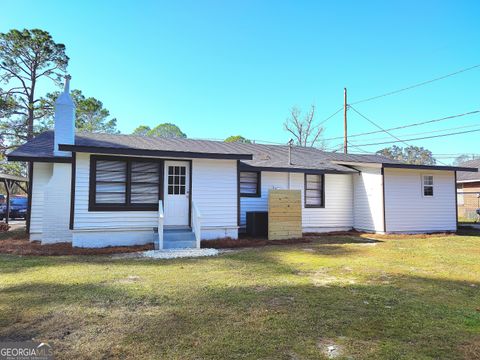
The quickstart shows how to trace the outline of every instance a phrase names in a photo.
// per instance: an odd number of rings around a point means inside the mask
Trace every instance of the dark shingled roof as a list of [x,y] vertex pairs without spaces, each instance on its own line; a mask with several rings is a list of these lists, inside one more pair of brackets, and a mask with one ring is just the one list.
[[[460,171],[458,172],[457,173],[457,180],[458,182],[465,181],[474,181],[476,180],[480,182],[480,174],[478,171],[477,173],[473,172],[466,172]],[[464,167],[469,167],[476,168],[480,170],[480,159],[474,159],[476,160],[472,160],[461,163],[460,165]]]
[[[130,135],[87,133],[77,133],[74,145],[61,146],[61,149],[96,153],[122,153],[127,152],[133,155],[154,156],[162,156],[189,157],[222,158],[241,159],[241,168],[246,169],[253,167],[295,171],[308,170],[328,172],[350,173],[357,171],[336,162],[395,164],[401,163],[378,155],[369,155],[334,153],[322,151],[314,148],[292,147],[292,164],[288,164],[288,145],[274,145],[235,143],[228,143],[217,141],[149,137]],[[53,155],[53,131],[47,131],[13,151],[8,156],[9,160],[28,161],[46,161],[60,158]]]
[[54,140],[53,135],[53,131],[47,131],[40,134],[33,139],[22,145],[8,154],[9,160],[15,160],[16,157],[23,158],[25,157],[34,159],[37,158],[53,158],[53,146]]

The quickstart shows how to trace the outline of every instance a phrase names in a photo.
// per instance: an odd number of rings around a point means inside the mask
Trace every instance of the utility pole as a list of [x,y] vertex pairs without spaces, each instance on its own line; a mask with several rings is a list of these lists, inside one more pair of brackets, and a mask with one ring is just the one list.
[[347,88],[344,88],[344,153],[347,154],[348,152],[347,133]]

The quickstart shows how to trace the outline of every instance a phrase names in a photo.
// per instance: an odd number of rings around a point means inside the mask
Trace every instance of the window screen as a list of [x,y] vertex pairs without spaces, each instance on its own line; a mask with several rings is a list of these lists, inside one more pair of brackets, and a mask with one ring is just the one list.
[[433,196],[433,187],[434,185],[433,180],[433,176],[431,175],[424,175],[423,178],[423,195],[426,196]]
[[240,172],[240,196],[260,196],[260,172]]
[[324,176],[315,174],[305,174],[305,207],[324,207],[324,200],[323,196],[324,192],[323,190],[324,184]]

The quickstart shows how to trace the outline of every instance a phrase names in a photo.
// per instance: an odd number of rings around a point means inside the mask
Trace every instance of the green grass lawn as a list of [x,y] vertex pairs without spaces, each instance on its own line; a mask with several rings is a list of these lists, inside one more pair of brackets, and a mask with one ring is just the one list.
[[321,237],[308,244],[245,249],[210,258],[172,260],[116,259],[105,256],[31,257],[0,255],[0,340],[27,340],[32,338],[53,344],[57,359],[137,358],[184,359],[325,359],[327,346],[337,346],[339,359],[480,359],[480,237],[471,231],[469,236],[382,238],[377,242],[356,236]]

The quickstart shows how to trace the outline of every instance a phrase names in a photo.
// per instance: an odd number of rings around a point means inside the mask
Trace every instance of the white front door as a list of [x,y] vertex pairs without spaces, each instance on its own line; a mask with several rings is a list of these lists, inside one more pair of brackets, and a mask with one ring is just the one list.
[[164,182],[164,225],[168,225],[189,226],[189,193],[190,189],[189,182],[189,162],[181,161],[165,161]]

